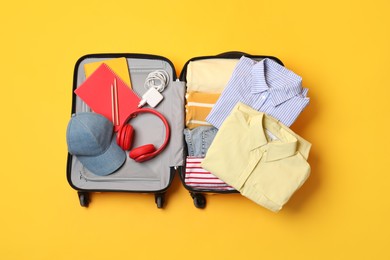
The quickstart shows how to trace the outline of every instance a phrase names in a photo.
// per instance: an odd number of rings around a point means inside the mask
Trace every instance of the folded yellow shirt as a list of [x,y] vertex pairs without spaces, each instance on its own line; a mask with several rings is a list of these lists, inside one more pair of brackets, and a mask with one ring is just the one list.
[[205,120],[212,108],[219,98],[220,94],[207,93],[195,92],[189,92],[186,96],[186,128],[192,129],[199,126],[206,125],[211,125]]
[[310,167],[307,160],[311,144],[296,134],[286,126],[275,119],[244,104],[238,103],[222,125],[212,143],[201,166],[232,186],[243,195],[255,202],[275,212],[279,211],[292,195],[306,180],[310,173]]
[[238,59],[203,59],[189,62],[186,75],[187,89],[188,92],[194,91],[212,93],[221,93],[225,87],[229,80],[237,63],[238,63]]

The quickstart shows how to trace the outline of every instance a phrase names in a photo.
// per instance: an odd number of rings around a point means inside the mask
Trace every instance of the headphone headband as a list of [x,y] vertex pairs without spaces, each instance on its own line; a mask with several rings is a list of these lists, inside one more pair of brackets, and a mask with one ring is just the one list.
[[160,118],[163,123],[165,127],[165,139],[162,145],[155,151],[146,155],[142,156],[135,161],[140,162],[142,162],[150,159],[156,156],[164,150],[168,144],[170,136],[170,128],[168,122],[164,116],[162,114],[155,110],[148,108],[138,108],[133,112],[129,115],[122,126],[122,127],[126,124],[133,118],[134,118],[138,115],[144,113],[148,113],[153,114]]

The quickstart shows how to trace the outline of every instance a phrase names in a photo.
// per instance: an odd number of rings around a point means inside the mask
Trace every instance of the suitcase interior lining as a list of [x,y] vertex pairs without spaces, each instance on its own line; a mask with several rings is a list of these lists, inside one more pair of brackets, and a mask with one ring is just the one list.
[[[184,82],[176,81],[172,81],[174,70],[168,62],[161,60],[138,58],[127,58],[133,90],[140,97],[145,93],[144,82],[148,74],[153,71],[160,69],[165,70],[170,76],[170,83],[162,93],[164,100],[155,108],[165,116],[170,126],[171,133],[169,143],[166,149],[160,154],[154,158],[144,163],[138,163],[129,158],[127,153],[127,158],[125,164],[116,172],[107,176],[98,176],[90,172],[78,161],[76,156],[72,156],[71,181],[73,185],[80,189],[101,190],[149,191],[157,191],[167,188],[171,180],[171,167],[179,166],[183,166],[184,142],[183,136],[184,124],[184,104],[185,86]],[[137,147],[141,145],[152,143],[158,148],[162,143],[165,137],[165,132],[163,124],[160,119],[153,115],[149,114],[143,114],[130,121],[135,130],[135,135],[133,147]],[[77,87],[85,80],[84,64],[104,60],[108,58],[87,58],[80,62],[77,71]],[[76,95],[75,103],[75,112],[90,111],[89,107]]]

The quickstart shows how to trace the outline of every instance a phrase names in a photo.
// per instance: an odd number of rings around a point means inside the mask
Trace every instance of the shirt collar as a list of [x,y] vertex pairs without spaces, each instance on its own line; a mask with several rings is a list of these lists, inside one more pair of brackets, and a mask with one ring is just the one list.
[[268,141],[264,133],[264,132],[260,130],[263,129],[263,123],[264,115],[261,111],[259,114],[251,117],[249,123],[248,121],[248,125],[250,129],[250,135],[252,136],[253,140],[251,144],[251,150],[253,150],[263,146],[267,144],[269,142]]
[[298,150],[298,141],[297,137],[292,134],[281,125],[277,120],[270,117],[266,116],[263,121],[263,129],[267,129],[271,133],[279,139],[279,140],[268,142],[266,161],[273,161],[289,157],[295,154]]
[[[264,113],[256,111],[249,107],[241,103],[237,103],[237,108],[241,113],[237,113],[239,120],[249,128],[249,133],[253,141],[249,149],[254,150],[265,146],[267,153],[266,157],[266,161],[273,161],[278,160],[289,157],[297,153],[298,146],[298,141],[296,137],[287,131],[279,124],[277,120],[267,116]],[[269,142],[266,136],[265,129],[269,131],[274,135],[280,139],[280,141],[273,141]],[[247,117],[245,115],[251,115]]]
[[286,68],[271,59],[266,58],[256,63],[252,66],[251,72],[252,80],[251,94],[256,94],[261,93],[267,91],[269,92],[269,96],[273,105],[276,106],[288,100],[302,92],[302,78]]
[[294,155],[297,151],[297,140],[294,141],[273,143],[275,142],[273,142],[269,143],[267,152],[266,161],[274,161],[289,157]]

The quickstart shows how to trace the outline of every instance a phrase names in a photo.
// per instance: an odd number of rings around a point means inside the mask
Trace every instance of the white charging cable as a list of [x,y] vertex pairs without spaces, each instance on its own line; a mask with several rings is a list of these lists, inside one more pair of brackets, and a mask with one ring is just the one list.
[[168,73],[164,70],[157,70],[150,73],[149,74],[146,79],[145,82],[144,86],[148,89],[152,87],[159,91],[160,92],[162,92],[169,83],[169,77]]
[[163,97],[160,93],[168,86],[169,82],[169,77],[168,73],[164,70],[157,70],[148,74],[148,75],[145,81],[144,86],[147,90],[145,94],[143,95],[138,107],[143,107],[146,103],[152,107],[156,106],[162,101]]

